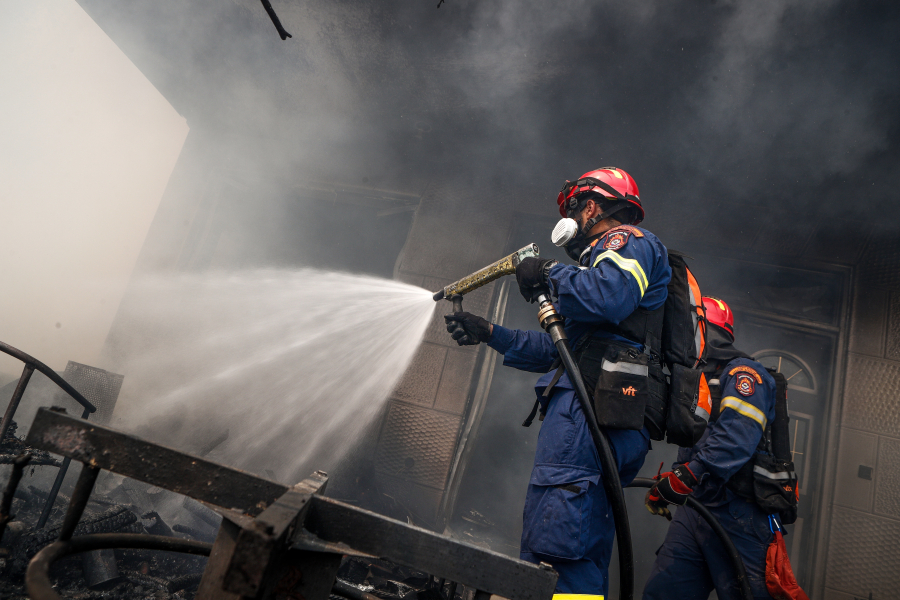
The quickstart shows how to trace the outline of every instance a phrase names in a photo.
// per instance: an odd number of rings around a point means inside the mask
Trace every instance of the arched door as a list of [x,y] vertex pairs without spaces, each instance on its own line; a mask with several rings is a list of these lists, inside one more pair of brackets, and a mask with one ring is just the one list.
[[800,500],[797,523],[788,527],[787,544],[795,572],[801,585],[806,585],[814,553],[812,532],[818,528],[821,499],[821,479],[824,465],[821,460],[825,454],[824,447],[831,382],[836,354],[836,334],[797,324],[745,313],[738,310],[736,328],[741,337],[741,348],[765,366],[782,373],[788,381],[788,406],[789,410],[792,454],[800,485]]

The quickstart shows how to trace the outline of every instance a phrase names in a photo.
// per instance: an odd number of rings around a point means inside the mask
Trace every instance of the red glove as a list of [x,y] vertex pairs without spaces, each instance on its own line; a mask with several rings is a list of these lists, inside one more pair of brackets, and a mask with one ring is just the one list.
[[645,498],[645,505],[652,514],[665,516],[670,522],[672,517],[667,505],[672,504],[682,506],[687,502],[687,498],[698,481],[687,465],[683,464],[676,467],[673,471],[656,475],[657,483],[649,490]]

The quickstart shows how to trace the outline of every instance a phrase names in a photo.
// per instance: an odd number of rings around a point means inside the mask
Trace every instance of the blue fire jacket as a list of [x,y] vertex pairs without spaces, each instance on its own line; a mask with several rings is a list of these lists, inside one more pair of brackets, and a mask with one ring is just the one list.
[[746,358],[737,358],[727,364],[719,377],[719,387],[722,396],[720,412],[715,422],[710,424],[694,448],[678,450],[677,464],[688,463],[689,468],[700,481],[693,491],[694,497],[705,505],[716,506],[729,502],[734,498],[734,493],[724,485],[754,454],[767,424],[775,417],[776,384],[774,380],[760,363]]
[[[755,453],[766,426],[775,416],[776,383],[770,374],[758,363],[750,359],[738,358],[729,362],[719,376],[719,388],[722,398],[717,420],[710,424],[694,448],[678,450],[677,464],[686,463],[700,482],[693,488],[692,495],[711,510],[729,534],[743,560],[754,598],[768,598],[765,575],[767,550],[772,538],[766,513],[752,502],[738,496],[725,485]],[[679,508],[662,545],[657,552],[653,570],[645,586],[643,600],[660,600],[673,597],[672,590],[677,589],[679,598],[693,600],[708,597],[714,586],[720,598],[739,598],[739,594],[731,566],[725,562],[724,547],[705,522],[693,511]]]
[[[541,426],[534,464],[525,503],[521,557],[532,562],[549,561],[560,575],[557,587],[559,593],[605,594],[608,586],[607,574],[614,533],[611,514],[600,480],[602,473],[597,452],[567,375],[562,375],[549,400],[543,399],[546,416]],[[556,307],[563,317],[567,335],[573,345],[597,324],[610,323],[617,324],[639,307],[654,311],[664,304],[671,275],[666,249],[651,232],[626,225],[607,232],[582,259],[581,267],[558,264],[549,273],[551,291],[558,300]],[[548,371],[559,353],[545,332],[512,330],[495,324],[489,346],[504,354],[504,365],[528,371],[547,373],[538,380],[535,388],[539,398],[553,376]],[[642,431],[608,430],[621,481],[626,484],[633,480],[641,466],[649,446],[649,437],[646,428]],[[607,333],[597,333],[623,341],[641,349],[641,344]]]
[[[618,324],[639,307],[650,310],[657,309],[664,304],[671,275],[666,249],[656,236],[640,227],[620,226],[608,231],[603,237],[595,241],[590,252],[583,255],[580,266],[557,264],[550,270],[549,279],[552,295],[559,299],[554,305],[565,320],[564,327],[573,347],[583,335],[599,324],[607,323]],[[537,331],[510,330],[495,324],[493,333],[488,345],[504,355],[504,365],[531,372],[547,373],[558,354],[548,333]],[[595,335],[605,335],[633,345],[642,350],[642,345],[608,333],[599,332]],[[538,380],[537,387],[542,391],[552,377],[550,373]],[[573,389],[564,374],[557,386],[565,389]]]

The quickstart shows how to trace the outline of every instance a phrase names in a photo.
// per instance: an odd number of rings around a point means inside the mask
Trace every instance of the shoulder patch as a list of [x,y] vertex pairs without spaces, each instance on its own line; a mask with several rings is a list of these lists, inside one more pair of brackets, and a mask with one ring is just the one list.
[[754,378],[746,372],[740,372],[735,379],[735,388],[738,393],[744,396],[751,396],[755,391],[755,385]]
[[750,367],[745,366],[741,365],[733,368],[729,371],[728,375],[733,376],[738,373],[744,373],[748,374],[754,378],[758,384],[762,384],[763,381],[762,378],[756,370]]
[[627,232],[618,231],[616,232],[609,233],[603,238],[604,242],[602,248],[604,249],[616,251],[622,248],[626,245],[631,233]]
[[606,250],[611,250],[616,251],[624,247],[627,243],[631,235],[635,235],[635,237],[643,237],[643,233],[634,227],[629,225],[621,225],[607,231],[601,239],[603,242],[602,248]]

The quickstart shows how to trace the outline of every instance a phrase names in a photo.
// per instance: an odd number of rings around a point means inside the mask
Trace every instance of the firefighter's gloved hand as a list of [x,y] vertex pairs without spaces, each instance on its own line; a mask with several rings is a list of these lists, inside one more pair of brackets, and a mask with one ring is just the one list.
[[672,517],[667,505],[673,504],[680,506],[684,505],[693,488],[698,481],[686,464],[677,466],[673,471],[656,475],[657,482],[648,492],[645,498],[645,505],[652,514],[664,516],[671,521]]
[[548,277],[549,272],[552,267],[558,263],[554,260],[531,257],[527,257],[520,262],[516,268],[516,278],[521,293],[526,300],[530,302],[534,302],[540,294],[548,289],[549,282]]
[[489,341],[491,334],[491,323],[483,318],[467,312],[458,312],[444,317],[447,325],[447,329],[451,336],[460,346],[471,345],[476,345],[480,343]]

